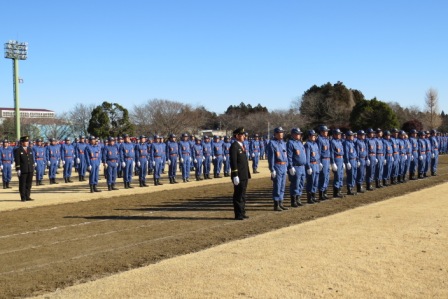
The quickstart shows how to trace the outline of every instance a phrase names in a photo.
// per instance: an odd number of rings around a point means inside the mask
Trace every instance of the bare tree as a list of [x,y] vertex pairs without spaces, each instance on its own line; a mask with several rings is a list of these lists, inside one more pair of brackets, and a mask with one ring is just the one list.
[[72,130],[74,134],[89,135],[87,130],[89,123],[90,117],[91,119],[93,109],[95,108],[95,104],[86,105],[81,103],[77,103],[67,114],[67,119],[71,126],[72,126]]
[[440,126],[442,122],[440,117],[438,105],[438,92],[434,88],[430,88],[426,93],[425,100],[426,110],[425,108],[426,114],[426,124],[427,128],[431,129],[435,129],[439,127]]
[[50,119],[42,120],[39,126],[40,127],[40,131],[43,137],[48,138],[55,138],[59,140],[68,137],[73,136],[74,133],[71,124],[67,121],[68,117],[68,113],[64,113],[60,115],[57,115],[54,119]]

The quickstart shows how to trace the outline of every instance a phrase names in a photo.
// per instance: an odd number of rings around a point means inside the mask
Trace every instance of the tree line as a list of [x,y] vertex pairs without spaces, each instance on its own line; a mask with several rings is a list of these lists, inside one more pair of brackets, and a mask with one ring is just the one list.
[[[129,110],[118,103],[104,102],[98,106],[80,103],[76,104],[72,109],[59,115],[54,119],[22,119],[22,134],[27,134],[33,138],[40,137],[46,138],[53,137],[61,139],[67,136],[92,135],[102,138],[128,133],[135,136],[156,134],[163,135],[186,133],[197,135],[201,130],[224,130],[229,135],[237,127],[243,126],[247,131],[265,136],[271,135],[274,127],[281,126],[285,128],[299,127],[303,130],[315,129],[323,123],[331,128],[350,129],[354,130],[371,128],[398,128],[408,131],[412,129],[436,129],[448,133],[448,115],[439,111],[437,90],[431,88],[426,93],[423,111],[417,106],[403,107],[395,102],[384,102],[376,98],[366,99],[361,91],[348,88],[340,81],[334,84],[327,83],[320,86],[314,85],[290,103],[285,103],[286,108],[271,111],[259,104],[255,106],[242,102],[238,105],[230,105],[224,113],[218,115],[202,106],[194,106],[175,101],[163,99],[152,99],[140,105],[135,105]],[[0,126],[0,130],[6,138],[9,132],[14,132],[14,119],[6,119]]]

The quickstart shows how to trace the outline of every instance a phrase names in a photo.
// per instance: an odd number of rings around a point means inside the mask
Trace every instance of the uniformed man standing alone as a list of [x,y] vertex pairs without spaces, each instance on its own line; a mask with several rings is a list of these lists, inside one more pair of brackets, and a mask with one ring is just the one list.
[[233,133],[236,141],[231,144],[230,151],[231,177],[234,187],[233,201],[235,217],[235,220],[242,220],[245,218],[249,218],[246,214],[245,207],[246,197],[246,193],[248,181],[251,177],[250,175],[249,168],[246,151],[248,150],[242,145],[245,139],[245,135],[244,128],[237,128]]
[[19,190],[22,202],[31,201],[30,195],[32,184],[34,169],[34,160],[32,151],[29,145],[29,136],[24,136],[20,138],[21,144],[14,152],[14,158],[16,169],[17,174],[19,178]]

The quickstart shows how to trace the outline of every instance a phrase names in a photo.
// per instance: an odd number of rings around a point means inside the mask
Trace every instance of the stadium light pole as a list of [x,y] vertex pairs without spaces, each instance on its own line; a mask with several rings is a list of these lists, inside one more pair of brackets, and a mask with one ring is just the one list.
[[19,69],[18,60],[26,60],[27,58],[28,43],[24,42],[20,42],[11,40],[4,44],[5,54],[5,58],[13,60],[13,90],[14,96],[15,118],[16,140],[19,140],[20,136],[20,119],[19,96],[19,79],[18,75]]

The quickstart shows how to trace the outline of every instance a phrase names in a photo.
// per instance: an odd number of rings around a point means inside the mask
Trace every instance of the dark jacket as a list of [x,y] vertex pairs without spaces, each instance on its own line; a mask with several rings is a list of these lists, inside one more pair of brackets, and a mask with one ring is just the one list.
[[26,152],[23,146],[19,146],[14,152],[14,159],[15,163],[16,171],[21,170],[22,173],[32,173],[34,170],[34,160],[32,150],[29,146]]
[[240,180],[246,180],[251,178],[246,151],[249,149],[244,150],[237,141],[232,143],[230,150],[230,160],[231,174],[231,178],[238,176]]

